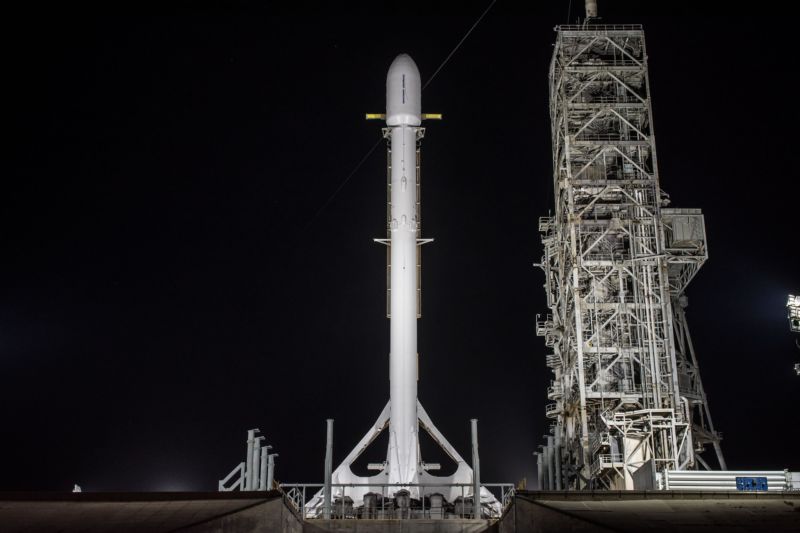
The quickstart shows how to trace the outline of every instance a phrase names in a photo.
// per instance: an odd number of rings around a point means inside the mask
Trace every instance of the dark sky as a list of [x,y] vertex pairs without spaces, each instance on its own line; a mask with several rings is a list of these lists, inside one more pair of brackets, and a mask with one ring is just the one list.
[[[0,490],[68,490],[77,482],[86,490],[209,490],[244,457],[245,430],[260,426],[279,455],[277,477],[283,481],[322,482],[326,417],[335,418],[335,459],[338,463],[370,426],[388,398],[388,322],[385,316],[385,250],[371,240],[385,233],[385,152],[381,146],[320,213],[327,200],[379,137],[380,123],[363,121],[364,112],[384,112],[385,72],[397,53],[411,53],[426,81],[488,4],[481,2],[450,11],[407,10],[401,15],[353,6],[306,13],[179,7],[154,15],[35,10],[7,13],[3,40],[6,144],[0,200],[0,469]],[[555,25],[566,21],[568,1],[539,2],[524,12],[501,0],[423,93],[423,111],[444,113],[445,120],[429,124],[423,148],[423,234],[437,240],[424,249],[423,318],[420,323],[420,399],[440,429],[465,456],[469,454],[469,418],[479,418],[483,479],[508,482],[535,477],[533,452],[546,430],[546,348],[534,332],[535,315],[545,310],[537,222],[552,206],[550,131],[546,77]],[[607,0],[599,5],[606,22],[645,24],[662,183],[676,207],[702,207],[706,217],[711,258],[689,289],[689,318],[715,423],[731,468],[800,468],[797,452],[800,380],[790,368],[799,359],[783,308],[789,291],[800,292],[797,153],[793,38],[791,31],[775,31],[775,19],[695,12],[693,5]],[[379,444],[365,459],[380,462],[386,449]],[[583,2],[573,1],[572,19]]]

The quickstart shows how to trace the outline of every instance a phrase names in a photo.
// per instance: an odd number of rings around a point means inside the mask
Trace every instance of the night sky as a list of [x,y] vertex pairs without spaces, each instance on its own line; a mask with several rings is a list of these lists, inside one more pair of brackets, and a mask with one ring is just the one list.
[[[322,482],[326,417],[335,419],[334,459],[337,464],[375,420],[388,398],[388,321],[385,317],[385,249],[371,240],[385,235],[385,150],[381,145],[333,198],[337,188],[379,138],[381,123],[364,121],[364,113],[385,110],[385,71],[398,52],[411,53],[426,81],[489,3],[461,4],[459,11],[410,9],[398,16],[380,8],[338,7],[315,12],[177,7],[156,14],[117,15],[110,12],[27,10],[5,15],[3,57],[6,144],[0,194],[0,490],[70,490],[75,482],[87,490],[216,490],[216,482],[244,458],[245,431],[259,426],[278,453],[277,478],[286,482]],[[688,316],[712,413],[730,469],[798,469],[800,379],[791,368],[800,359],[784,310],[788,292],[800,292],[796,126],[795,37],[778,19],[698,13],[694,2],[601,1],[599,10],[606,23],[643,23],[646,30],[661,181],[676,207],[703,208],[711,258],[690,287]],[[469,456],[469,418],[479,418],[482,478],[489,483],[535,479],[535,451],[547,429],[545,345],[534,332],[535,313],[545,313],[537,220],[553,207],[547,74],[556,24],[567,21],[568,0],[541,2],[526,12],[500,0],[423,93],[423,111],[444,113],[444,121],[428,123],[422,158],[423,235],[436,239],[423,252],[423,317],[419,324],[420,399],[439,428],[464,456]],[[386,447],[382,440],[361,461],[383,461]],[[422,455],[428,462],[442,459],[425,441]],[[583,2],[574,0],[570,20],[577,18]]]

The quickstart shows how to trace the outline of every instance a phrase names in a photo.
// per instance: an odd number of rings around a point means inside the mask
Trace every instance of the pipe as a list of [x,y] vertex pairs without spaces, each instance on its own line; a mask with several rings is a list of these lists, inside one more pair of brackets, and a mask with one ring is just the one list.
[[554,479],[554,454],[553,450],[554,446],[554,440],[553,436],[547,436],[546,456],[547,462],[547,470],[548,476],[547,482],[548,490],[554,490],[555,486]]
[[538,483],[537,487],[539,491],[544,490],[544,476],[543,465],[542,452],[534,452],[537,457],[537,479]]
[[255,439],[253,450],[252,465],[251,486],[250,490],[258,490],[260,482],[260,468],[261,452],[262,448],[261,443],[265,438],[261,436]]
[[259,431],[258,429],[248,430],[246,464],[244,475],[245,480],[243,490],[251,490],[252,484],[252,462],[255,439],[255,433]]
[[266,490],[272,490],[274,485],[274,477],[275,463],[274,458],[278,456],[278,454],[268,454],[268,464],[266,484]]
[[548,479],[548,474],[547,459],[548,461],[547,446],[545,445],[538,445],[541,450],[539,453],[541,457],[542,471],[542,485],[540,486],[540,490],[547,490],[549,482]]
[[559,427],[557,427],[555,437],[554,457],[555,475],[555,489],[560,491],[562,488],[562,476],[561,453],[561,448]]
[[259,483],[258,490],[262,491],[267,490],[267,464],[269,460],[268,458],[269,456],[268,451],[269,447],[265,446],[260,449],[260,462]]
[[327,427],[326,449],[325,462],[324,495],[323,519],[331,519],[332,477],[332,463],[333,431],[333,419],[326,419]]
[[477,419],[471,419],[472,449],[473,475],[473,515],[475,519],[479,519],[481,516],[480,479],[480,471],[478,445],[478,440]]

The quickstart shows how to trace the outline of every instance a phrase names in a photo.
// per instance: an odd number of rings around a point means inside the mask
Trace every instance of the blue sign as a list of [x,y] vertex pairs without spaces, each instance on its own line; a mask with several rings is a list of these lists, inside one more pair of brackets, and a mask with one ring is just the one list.
[[767,477],[736,477],[736,485],[738,491],[767,491],[768,489]]

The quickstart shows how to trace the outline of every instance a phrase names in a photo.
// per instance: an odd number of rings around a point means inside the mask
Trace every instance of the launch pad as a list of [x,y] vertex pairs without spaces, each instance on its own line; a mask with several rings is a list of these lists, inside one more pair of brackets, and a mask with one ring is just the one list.
[[[422,119],[441,116],[421,114],[420,74],[410,57],[401,53],[388,69],[386,114],[368,114],[366,118],[386,120],[383,136],[387,141],[387,238],[374,240],[387,246],[387,316],[390,320],[390,399],[370,429],[335,470],[332,465],[332,423],[329,419],[325,484],[281,484],[288,503],[302,519],[324,530],[393,530],[383,521],[400,520],[409,524],[405,530],[425,529],[421,521],[439,521],[443,532],[461,522],[472,532],[477,519],[492,531],[607,531],[672,530],[676,524],[686,531],[710,531],[751,521],[751,529],[777,531],[799,521],[800,477],[787,471],[728,471],[719,433],[714,426],[686,316],[687,288],[709,256],[703,212],[696,208],[674,208],[661,186],[653,125],[647,53],[642,25],[596,25],[597,2],[586,1],[587,19],[583,24],[559,26],[550,71],[550,111],[552,123],[555,213],[539,220],[544,252],[541,263],[550,313],[537,321],[536,332],[551,351],[545,364],[554,372],[545,412],[552,425],[538,458],[538,488],[555,492],[517,492],[512,484],[481,484],[475,420],[471,466],[436,428],[417,397],[417,321],[421,316],[421,246],[432,241],[421,236],[421,162]],[[439,465],[421,461],[418,430],[425,430],[457,466],[450,476],[433,476]],[[350,468],[384,430],[390,437],[385,461],[368,465],[376,474],[363,477]]]
[[[422,248],[432,241],[421,229],[421,162],[427,135],[438,138],[443,134],[425,121],[442,117],[420,112],[420,77],[411,57],[400,55],[388,72],[386,111],[366,117],[381,120],[373,127],[375,145],[301,231],[309,202],[334,188],[318,167],[298,165],[298,156],[337,162],[349,157],[345,145],[352,145],[351,121],[340,120],[343,108],[352,115],[368,110],[344,103],[343,93],[360,93],[346,86],[365,65],[337,69],[337,61],[359,59],[358,53],[370,41],[358,35],[328,51],[328,30],[305,24],[325,47],[320,53],[317,38],[302,43],[322,64],[298,60],[282,43],[294,44],[276,31],[276,42],[282,46],[260,47],[248,57],[265,50],[268,69],[247,78],[226,78],[239,71],[239,53],[249,41],[229,40],[237,67],[197,69],[193,58],[188,64],[214,91],[183,101],[189,111],[206,102],[218,87],[234,87],[222,93],[230,103],[240,87],[230,80],[269,81],[270,93],[254,85],[258,109],[250,102],[225,110],[224,124],[215,112],[201,121],[209,127],[240,125],[239,110],[270,121],[253,122],[259,133],[275,128],[285,140],[245,163],[247,172],[232,172],[243,192],[259,191],[256,222],[242,214],[238,221],[249,226],[243,240],[264,223],[273,226],[265,239],[271,243],[252,257],[233,253],[219,259],[232,267],[208,272],[240,272],[237,259],[253,259],[253,268],[286,263],[254,276],[271,284],[249,284],[252,278],[241,276],[248,299],[261,296],[271,298],[266,308],[257,307],[256,324],[244,323],[239,337],[226,299],[221,322],[215,321],[208,348],[194,351],[199,343],[171,343],[184,329],[162,320],[153,337],[146,330],[122,350],[120,364],[94,366],[86,377],[104,375],[86,391],[67,397],[51,394],[50,378],[62,365],[45,369],[30,357],[34,378],[46,378],[34,395],[13,397],[20,404],[19,430],[36,438],[32,447],[21,439],[16,445],[27,454],[6,454],[19,479],[43,485],[78,481],[90,490],[130,483],[131,475],[147,483],[147,472],[123,468],[131,452],[153,451],[157,469],[151,481],[161,487],[208,482],[209,467],[218,478],[218,467],[202,450],[222,429],[218,422],[223,417],[227,426],[243,426],[253,416],[266,416],[271,431],[287,431],[287,425],[298,430],[284,435],[281,453],[295,464],[302,463],[307,476],[286,468],[280,477],[284,481],[312,481],[317,483],[288,483],[275,480],[275,458],[266,441],[250,430],[246,459],[219,483],[219,493],[72,493],[0,494],[0,530],[12,533],[89,531],[167,532],[320,531],[467,533],[480,531],[800,531],[800,477],[776,469],[796,432],[793,403],[762,378],[776,375],[768,367],[768,351],[760,338],[758,351],[732,345],[731,338],[756,338],[760,322],[747,323],[747,330],[731,331],[739,323],[730,319],[727,301],[744,306],[746,290],[726,284],[726,295],[708,306],[723,317],[709,318],[707,325],[725,327],[692,333],[706,337],[694,345],[689,330],[696,306],[688,307],[687,286],[723,243],[717,242],[710,225],[707,235],[703,212],[713,213],[727,204],[692,205],[675,207],[661,185],[668,190],[680,189],[667,171],[659,176],[644,29],[640,26],[590,23],[558,26],[551,73],[551,123],[481,106],[522,105],[515,80],[529,96],[532,69],[544,83],[544,68],[525,68],[532,33],[542,34],[531,20],[512,25],[504,18],[496,22],[493,43],[500,34],[514,35],[512,52],[505,45],[479,50],[468,64],[470,76],[452,77],[453,92],[440,98],[459,115],[449,146],[457,152],[449,182],[441,184],[445,202],[452,202],[454,210],[441,212],[446,225],[430,228],[454,240],[442,256],[444,275],[456,294],[477,308],[440,298],[444,326],[455,330],[452,338],[428,338],[448,356],[435,364],[418,364],[417,325],[422,315]],[[745,168],[758,142],[746,117],[733,121],[751,152],[727,153],[711,148],[727,144],[719,123],[700,121],[675,142],[685,143],[688,197],[697,182],[714,182],[714,191],[729,194],[738,175],[733,165]],[[145,434],[137,433],[134,440],[115,430],[122,420],[135,430],[139,419],[115,416],[81,436],[83,414],[98,404],[85,398],[121,399],[126,390],[135,401],[144,393],[143,412],[160,449],[180,430],[180,458],[141,447]],[[452,432],[444,421],[465,418],[478,403],[500,430],[493,436],[507,455],[497,459],[512,480],[528,475],[529,492],[507,483],[487,483],[482,478],[474,423],[471,456],[465,426]],[[383,212],[370,217],[373,224],[354,215],[362,209],[361,195],[341,203],[321,231],[307,231],[377,146],[387,149],[386,199],[381,188],[382,168],[372,174],[373,208],[386,208],[386,234],[383,234]],[[363,312],[367,308],[356,280],[384,276],[383,263],[374,267],[371,274],[352,268],[352,240],[361,240],[358,255],[386,253],[386,337],[374,350],[381,324],[359,323],[340,317],[344,310]],[[548,315],[542,315],[535,332],[543,337],[541,346],[530,346],[529,335],[534,328],[527,306],[538,294],[527,289],[539,272],[530,272],[521,283],[508,269],[511,258],[521,266],[530,265],[529,237],[537,215],[542,236]],[[37,418],[54,418],[67,412],[82,416],[66,418],[59,427],[75,427],[71,443],[93,442],[73,455],[72,447],[51,461],[37,461],[26,475],[25,457],[56,442],[30,431]],[[741,75],[734,85],[714,84],[706,68],[703,76],[692,76],[692,91],[670,94],[687,102],[724,103],[729,90],[740,112],[765,91],[749,91]],[[702,56],[713,48],[689,47],[693,39],[681,39],[686,45],[668,51],[682,66],[745,64],[757,54],[734,47],[742,39],[719,43],[728,53]],[[365,405],[372,411],[356,421],[360,432],[341,431],[334,460],[330,422],[323,483],[322,418],[334,411],[351,417]],[[516,132],[553,130],[553,185],[550,175],[520,175],[526,169],[540,168],[545,142],[530,147]],[[727,459],[739,467],[744,459],[770,465],[770,471],[726,471],[725,443],[717,429],[733,430],[726,435],[749,437],[752,445]],[[323,121],[302,121],[291,101],[278,98],[301,85],[310,85],[308,108],[324,107]],[[740,398],[741,404],[706,397],[700,368],[718,360],[716,380],[705,385],[736,385],[727,398]],[[548,196],[554,209],[522,215],[497,217],[497,208]],[[135,357],[152,337],[166,340],[156,354],[174,350],[176,357],[145,367]],[[536,444],[516,425],[543,428],[547,436],[539,456],[539,485],[528,466]],[[765,190],[777,198],[785,182],[785,175],[744,171],[752,176],[773,178],[769,187],[757,182],[748,191]],[[532,395],[547,396],[550,402],[540,415],[543,423],[521,414]],[[735,251],[754,250],[742,237],[758,236],[761,251],[776,231],[733,234]],[[791,296],[787,308],[791,332],[800,333],[800,296]],[[218,187],[216,165],[199,174],[202,195],[188,199],[206,199],[206,186]],[[78,462],[74,475],[66,464],[101,448],[94,473]],[[420,447],[421,432],[442,450],[442,466]],[[504,282],[487,291],[477,287],[484,267]],[[777,253],[750,255],[736,266],[773,262],[782,256]],[[553,373],[545,393],[545,384],[530,388],[530,370],[519,370],[535,365],[534,378]],[[493,125],[485,117],[493,114],[503,129],[496,147],[489,144]],[[432,396],[416,391],[420,370],[436,389]],[[171,274],[195,261],[166,264],[156,274]],[[710,418],[716,407],[737,414],[734,421]],[[169,404],[149,392],[164,384],[171,394]],[[372,304],[383,306],[383,281],[373,289]],[[441,41],[408,32],[414,46]],[[168,117],[185,134],[196,122]],[[111,274],[133,272],[137,262],[119,271],[115,254]],[[285,150],[287,166],[273,164],[273,154]],[[320,142],[314,133],[322,126],[334,131]],[[206,25],[191,25],[191,36],[206,35]],[[747,227],[761,227],[737,210],[738,219]],[[224,197],[212,219],[229,213]],[[92,414],[120,412],[115,402]],[[332,25],[333,42],[349,25]],[[595,2],[587,2],[587,17],[598,16]],[[172,65],[175,56],[169,46],[159,46]],[[266,196],[276,206],[260,217]],[[170,38],[182,51],[187,41],[180,35]],[[406,31],[408,24],[386,24],[388,30]],[[373,74],[379,84],[390,59]],[[154,120],[136,121],[137,127],[149,130]],[[224,137],[225,146],[252,146]],[[291,64],[292,78],[274,68]],[[799,362],[792,337],[789,343],[794,357],[783,362]],[[184,86],[180,69],[168,78]],[[103,126],[92,114],[84,127]],[[168,434],[160,434],[164,419],[172,423]],[[491,234],[514,228],[505,240]],[[171,232],[157,243],[172,247]],[[439,358],[422,344],[422,357]],[[476,335],[466,335],[462,323],[471,324]],[[106,344],[104,334],[87,351]],[[768,67],[776,54],[760,55]],[[217,290],[204,295],[215,306]],[[490,162],[497,145],[506,151]],[[665,64],[668,77],[682,74]],[[135,365],[136,371],[128,377],[120,372]],[[189,152],[175,151],[180,164]],[[377,43],[371,57],[385,53]],[[709,160],[726,164],[713,167],[702,164]],[[220,388],[235,391],[235,395],[220,395]],[[287,116],[295,119],[287,136]],[[137,297],[130,313],[140,312]],[[187,168],[190,176],[203,160]],[[163,298],[171,299],[175,294],[169,287]],[[198,396],[178,393],[201,389]],[[408,41],[391,37],[390,45]],[[256,175],[263,160],[266,172]],[[313,296],[324,294],[315,306]],[[514,295],[518,304],[506,305]]]
[[106,533],[166,533],[176,531],[191,533],[234,532],[311,533],[356,531],[362,533],[406,533],[413,530],[434,533],[552,533],[564,531],[587,533],[622,532],[633,533],[644,531],[671,533],[677,529],[685,533],[707,533],[719,531],[767,531],[777,533],[796,531],[800,518],[800,492],[753,493],[680,491],[616,491],[574,492],[520,491],[515,494],[508,510],[501,519],[398,520],[394,519],[355,520],[323,519],[304,521],[278,490],[229,493],[8,493],[0,495],[0,520],[4,533]]

